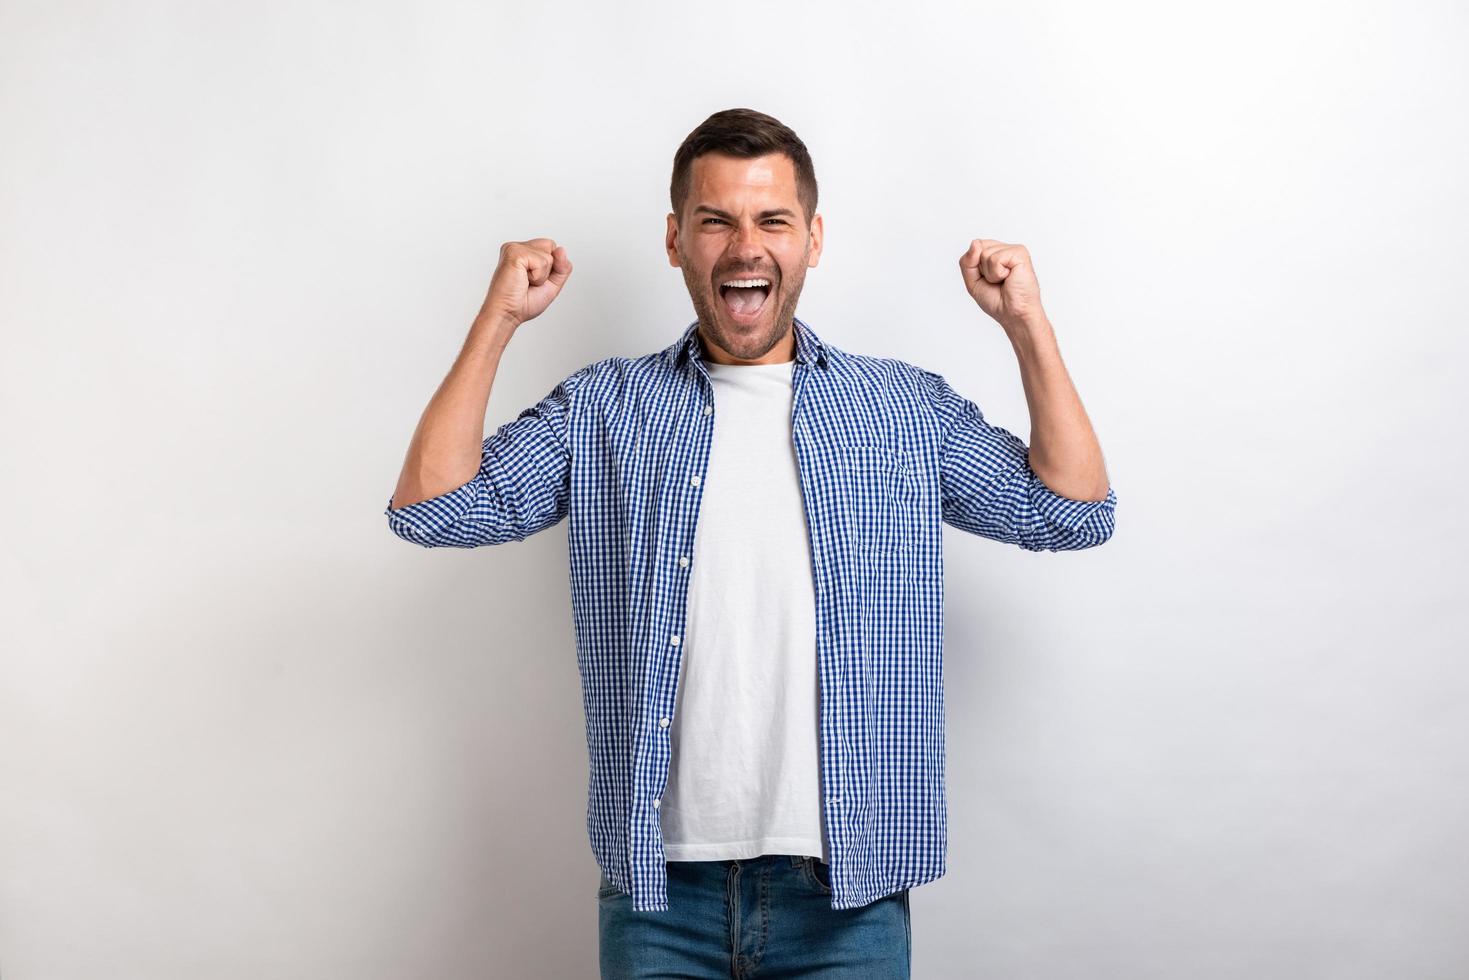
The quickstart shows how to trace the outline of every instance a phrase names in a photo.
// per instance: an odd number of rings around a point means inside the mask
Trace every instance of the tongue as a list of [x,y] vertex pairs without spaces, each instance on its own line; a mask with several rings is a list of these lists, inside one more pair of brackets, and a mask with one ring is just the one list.
[[760,308],[766,297],[768,290],[764,287],[730,287],[724,291],[724,300],[731,311],[741,315],[750,315]]

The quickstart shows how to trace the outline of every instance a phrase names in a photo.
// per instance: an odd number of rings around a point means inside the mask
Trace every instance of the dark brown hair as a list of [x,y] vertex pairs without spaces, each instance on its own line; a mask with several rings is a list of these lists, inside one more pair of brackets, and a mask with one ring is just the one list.
[[670,192],[671,204],[677,220],[681,225],[682,209],[690,190],[691,170],[694,159],[707,153],[718,153],[740,158],[752,158],[774,153],[784,154],[794,163],[798,195],[808,227],[816,210],[818,190],[814,167],[805,145],[795,132],[771,116],[749,108],[733,108],[715,112],[689,134],[675,153]]

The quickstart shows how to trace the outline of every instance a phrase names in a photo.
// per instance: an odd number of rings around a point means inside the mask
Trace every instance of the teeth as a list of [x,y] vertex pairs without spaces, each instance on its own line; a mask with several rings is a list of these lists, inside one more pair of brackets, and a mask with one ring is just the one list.
[[770,287],[769,281],[764,279],[747,279],[745,280],[731,280],[721,284],[726,287],[750,287],[761,286]]

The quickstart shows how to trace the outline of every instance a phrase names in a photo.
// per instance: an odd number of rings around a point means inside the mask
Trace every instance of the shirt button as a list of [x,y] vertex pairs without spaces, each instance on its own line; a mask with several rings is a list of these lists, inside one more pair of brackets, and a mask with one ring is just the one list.
[[664,728],[668,727],[670,723],[670,719],[666,717],[659,719],[659,725]]
[[677,646],[680,642],[680,637],[676,634],[671,636],[670,641],[672,645]]
[[659,808],[661,805],[661,799],[654,799],[652,803],[654,808]]
[[682,567],[687,567],[689,563],[689,560],[687,556],[680,556],[678,560],[678,564]]
[[712,406],[706,405],[703,409],[703,414],[707,416],[708,415],[712,414],[713,409]]
[[700,476],[696,474],[691,476],[690,481],[693,486],[697,486],[700,484],[701,480]]

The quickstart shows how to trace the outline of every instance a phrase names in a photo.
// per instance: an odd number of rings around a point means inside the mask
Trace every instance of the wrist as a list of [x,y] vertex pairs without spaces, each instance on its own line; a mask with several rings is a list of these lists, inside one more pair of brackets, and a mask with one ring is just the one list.
[[506,314],[494,314],[477,316],[471,327],[469,343],[474,345],[489,346],[503,351],[521,322]]
[[1022,355],[1032,352],[1041,344],[1054,339],[1054,332],[1048,319],[1043,313],[1002,322],[1002,326],[1013,347]]

